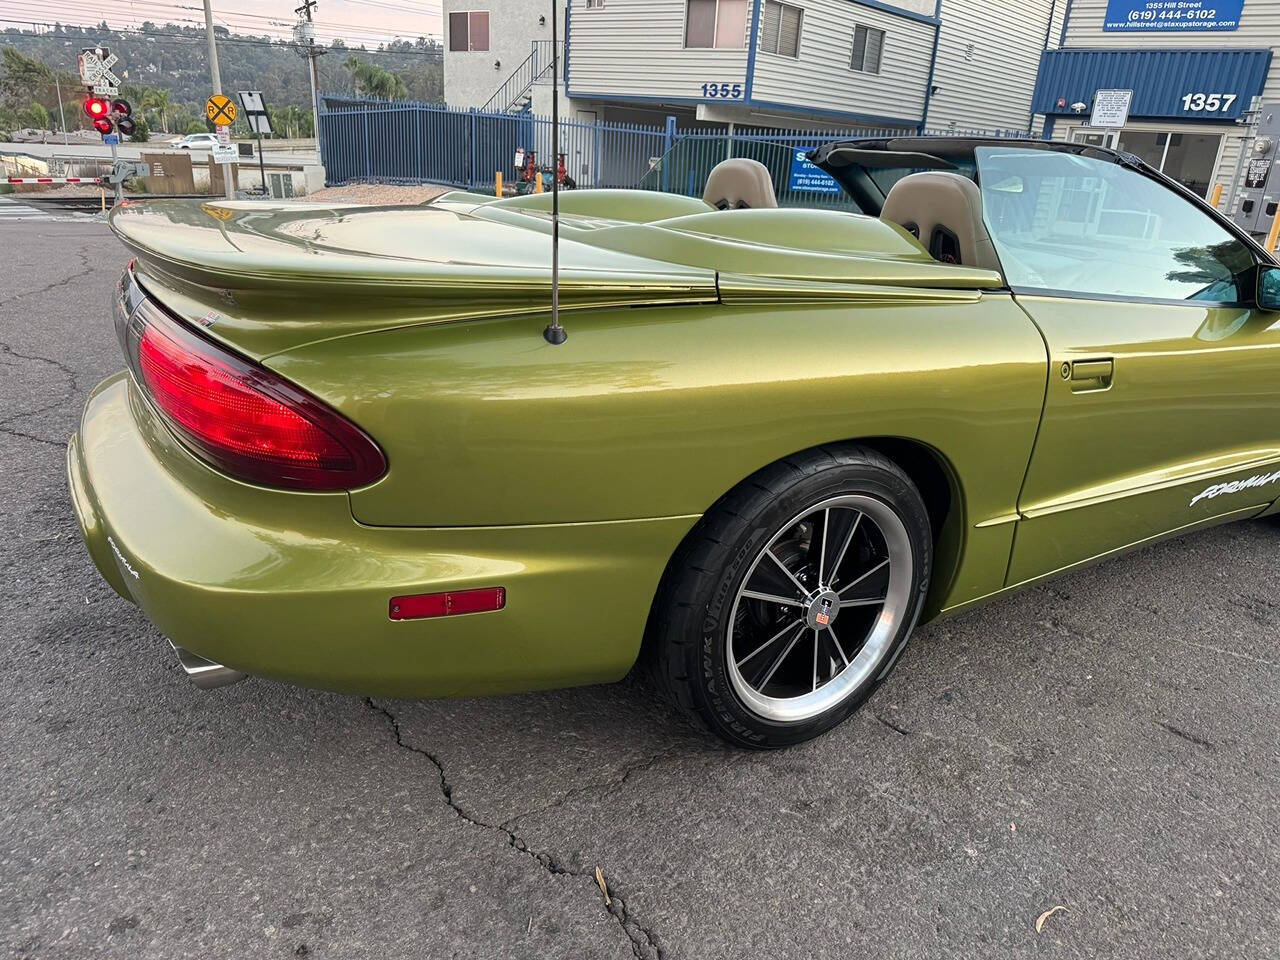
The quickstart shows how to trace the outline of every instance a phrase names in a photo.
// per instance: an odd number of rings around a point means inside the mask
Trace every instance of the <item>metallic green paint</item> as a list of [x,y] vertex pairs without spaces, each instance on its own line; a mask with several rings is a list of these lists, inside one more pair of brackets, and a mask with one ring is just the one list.
[[[1010,569],[1013,584],[1096,557],[1120,545],[1141,542],[1169,530],[1213,518],[1227,509],[1264,508],[1277,498],[1277,485],[1245,488],[1232,496],[1192,501],[1207,486],[1280,469],[1280,315],[1246,307],[1177,303],[1109,303],[1047,296],[1021,296],[1017,299],[1045,335],[1051,367],[1043,422],[1019,505],[1022,520]],[[1110,380],[1073,380],[1062,375],[1064,365],[1078,369],[1084,362],[1110,363]]]
[[[195,653],[254,673],[322,687],[401,695],[465,695],[614,680],[626,673],[637,654],[644,621],[665,562],[697,517],[614,523],[443,529],[371,528],[353,520],[344,494],[301,494],[268,490],[225,478],[192,457],[169,433],[125,373],[100,384],[90,398],[68,460],[72,492],[91,555],[108,582],[139,605],[166,636]],[[433,620],[391,621],[388,602],[393,595],[501,585],[507,588],[507,606],[501,611]]]
[[[941,480],[937,560],[926,615],[958,610],[1065,569],[1177,531],[1269,510],[1279,490],[1261,483],[1190,501],[1203,489],[1280,467],[1278,314],[1206,305],[1127,304],[1010,294],[996,272],[935,263],[906,232],[868,217],[799,210],[709,212],[701,201],[633,191],[581,191],[562,196],[564,345],[547,345],[549,197],[498,199],[455,193],[420,208],[361,208],[164,201],[116,209],[111,224],[138,258],[136,273],[147,294],[217,339],[295,382],[369,432],[387,453],[390,470],[379,482],[343,495],[268,490],[228,479],[193,457],[168,431],[127,374],[108,379],[93,393],[67,459],[72,496],[90,554],[105,578],[182,647],[241,670],[327,687],[412,695],[462,695],[616,679],[634,660],[658,581],[680,541],[715,500],[761,467],[814,446],[854,439],[924,459]],[[505,610],[430,621],[390,622],[386,610],[391,595],[491,586],[508,588]]]

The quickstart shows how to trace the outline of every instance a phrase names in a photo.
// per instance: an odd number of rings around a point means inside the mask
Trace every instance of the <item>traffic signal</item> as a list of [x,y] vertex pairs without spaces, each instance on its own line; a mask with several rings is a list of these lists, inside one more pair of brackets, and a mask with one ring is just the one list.
[[95,121],[95,127],[96,129],[98,119],[107,120],[109,114],[111,109],[111,105],[107,99],[95,96],[88,96],[84,102],[83,106],[86,114]]
[[112,133],[114,128],[112,123],[109,119],[103,118],[98,118],[93,120],[92,124],[95,131],[104,135]]
[[136,130],[136,122],[127,116],[116,118],[115,125],[119,133],[125,136],[132,136]]
[[131,116],[131,106],[128,101],[121,98],[118,98],[111,101],[111,108],[114,113],[126,118]]

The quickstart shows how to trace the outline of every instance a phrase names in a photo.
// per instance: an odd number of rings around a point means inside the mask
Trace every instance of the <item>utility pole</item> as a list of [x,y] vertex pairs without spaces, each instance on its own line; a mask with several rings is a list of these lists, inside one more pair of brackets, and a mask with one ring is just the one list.
[[[216,45],[211,4],[211,0],[204,0],[203,5],[212,85],[214,94],[222,94],[222,87]],[[234,191],[231,164],[222,164],[226,199],[234,199]]]
[[204,0],[203,4],[206,30],[207,41],[213,93],[220,94],[222,90],[211,6],[211,0]]
[[318,104],[318,80],[317,57],[323,53],[323,49],[319,50],[315,47],[312,13],[317,4],[317,0],[302,0],[302,5],[295,9],[295,14],[305,17],[305,23],[299,23],[296,32],[299,38],[305,40],[306,46],[305,55],[308,59],[313,119],[313,131],[317,146],[317,158],[320,158],[320,134]]

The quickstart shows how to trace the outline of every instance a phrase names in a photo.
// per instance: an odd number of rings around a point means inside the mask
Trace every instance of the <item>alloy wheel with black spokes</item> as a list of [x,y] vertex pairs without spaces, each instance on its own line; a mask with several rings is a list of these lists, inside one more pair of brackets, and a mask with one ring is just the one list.
[[735,691],[750,709],[769,720],[802,720],[821,714],[859,687],[883,660],[896,627],[909,603],[912,561],[904,524],[883,502],[861,495],[849,495],[825,501],[786,522],[754,560],[737,593],[727,627],[728,672]]
[[919,492],[898,466],[872,450],[852,447],[817,451],[807,458],[773,465],[730,494],[705,517],[697,536],[674,561],[650,624],[658,677],[680,707],[723,738],[748,747],[777,747],[811,738],[840,722],[865,699],[888,670],[919,615],[928,583],[932,541],[928,516]]

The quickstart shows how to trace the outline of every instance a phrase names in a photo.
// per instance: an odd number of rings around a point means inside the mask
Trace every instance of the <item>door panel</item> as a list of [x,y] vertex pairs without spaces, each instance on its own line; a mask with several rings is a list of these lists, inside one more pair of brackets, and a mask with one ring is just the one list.
[[1250,508],[1262,509],[1280,495],[1280,347],[1280,315],[1241,307],[1172,303],[1136,303],[1063,297],[1018,295],[1017,300],[1039,327],[1049,348],[1050,374],[1041,428],[1018,507],[1022,514],[1007,582],[1017,583],[1177,529]]

